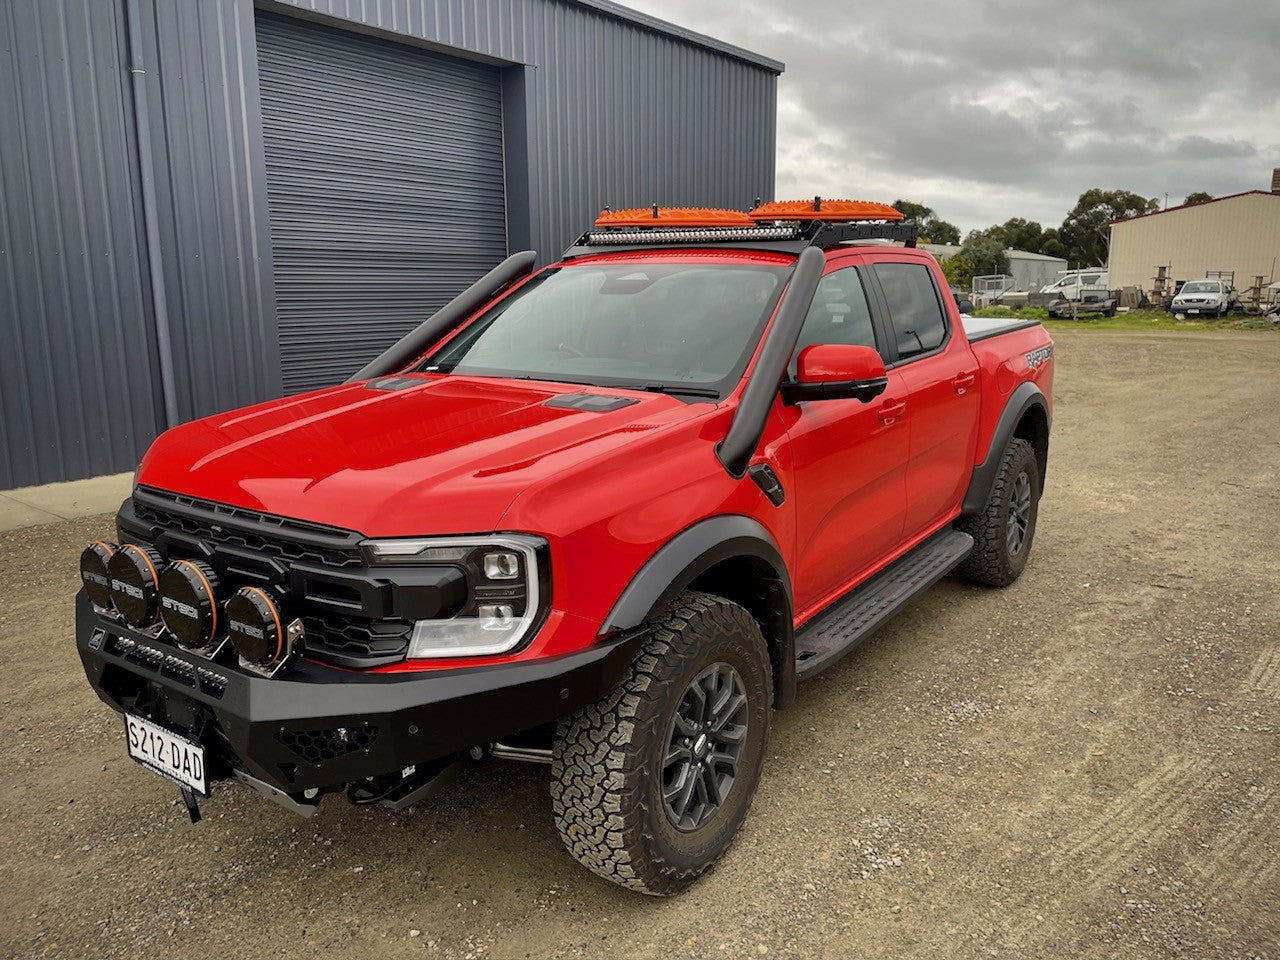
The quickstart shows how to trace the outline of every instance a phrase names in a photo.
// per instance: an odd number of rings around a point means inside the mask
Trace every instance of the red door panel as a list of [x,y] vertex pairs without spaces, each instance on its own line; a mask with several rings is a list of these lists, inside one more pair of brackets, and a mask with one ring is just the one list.
[[905,364],[895,371],[902,379],[910,426],[910,454],[906,476],[907,496],[905,536],[909,538],[953,514],[962,500],[971,475],[979,408],[979,396],[976,388],[977,362],[965,344],[955,342],[941,353]]
[[791,455],[795,481],[796,531],[795,610],[800,614],[890,554],[900,545],[903,534],[908,427],[904,416],[883,416],[881,412],[899,404],[904,391],[901,377],[891,372],[887,392],[869,404],[853,400],[807,401],[788,409]]
[[911,539],[955,515],[971,476],[979,410],[977,385],[978,363],[968,344],[943,277],[935,262],[916,253],[886,249],[865,254],[879,285],[899,359],[893,370],[901,379],[901,399],[907,404],[903,416],[909,427],[909,454],[906,472],[905,540]]

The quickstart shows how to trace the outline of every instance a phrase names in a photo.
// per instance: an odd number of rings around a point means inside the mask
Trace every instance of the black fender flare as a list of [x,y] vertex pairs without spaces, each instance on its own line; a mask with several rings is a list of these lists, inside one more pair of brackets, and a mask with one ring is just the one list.
[[[962,514],[968,516],[980,515],[986,507],[1006,448],[1027,411],[1036,405],[1042,409],[1047,424],[1051,424],[1048,401],[1037,384],[1025,381],[1013,391],[1001,414],[982,463],[975,468],[962,505]],[[1041,481],[1043,491],[1043,475]]]
[[794,699],[796,682],[792,588],[788,569],[777,544],[766,528],[751,517],[733,514],[711,517],[686,528],[666,543],[644,564],[621,594],[600,629],[600,635],[635,629],[658,613],[701,576],[723,561],[735,558],[751,558],[766,565],[778,585],[773,591],[772,615],[762,628],[770,642],[774,670],[775,706],[788,706]]

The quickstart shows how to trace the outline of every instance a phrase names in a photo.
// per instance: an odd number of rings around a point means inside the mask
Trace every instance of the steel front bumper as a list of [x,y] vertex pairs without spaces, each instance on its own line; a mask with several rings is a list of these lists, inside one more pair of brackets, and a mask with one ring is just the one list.
[[226,779],[241,771],[286,793],[339,786],[455,754],[555,720],[603,697],[623,679],[642,639],[633,635],[610,639],[571,654],[485,667],[382,674],[353,672],[302,660],[272,680],[246,673],[224,656],[214,663],[129,628],[95,611],[82,589],[76,603],[76,643],[88,680],[99,697],[117,711],[135,712],[201,741],[209,752],[211,779]]

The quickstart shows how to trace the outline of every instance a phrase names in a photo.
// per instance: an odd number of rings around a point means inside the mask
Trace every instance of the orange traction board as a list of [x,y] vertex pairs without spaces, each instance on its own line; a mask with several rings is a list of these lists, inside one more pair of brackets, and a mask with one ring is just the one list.
[[871,201],[858,200],[816,198],[812,200],[775,201],[758,206],[747,215],[754,221],[822,221],[830,223],[867,220],[896,221],[905,219],[902,213],[890,205]]
[[755,221],[747,214],[737,210],[684,207],[651,207],[602,212],[595,222],[596,228],[619,227],[715,227],[730,228],[755,227]]

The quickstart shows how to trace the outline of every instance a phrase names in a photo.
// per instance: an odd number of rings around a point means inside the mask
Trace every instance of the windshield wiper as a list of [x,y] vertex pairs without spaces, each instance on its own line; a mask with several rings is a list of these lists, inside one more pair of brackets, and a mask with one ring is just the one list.
[[711,398],[719,400],[721,396],[719,391],[712,388],[674,384],[652,383],[652,382],[623,388],[673,395],[684,395]]

